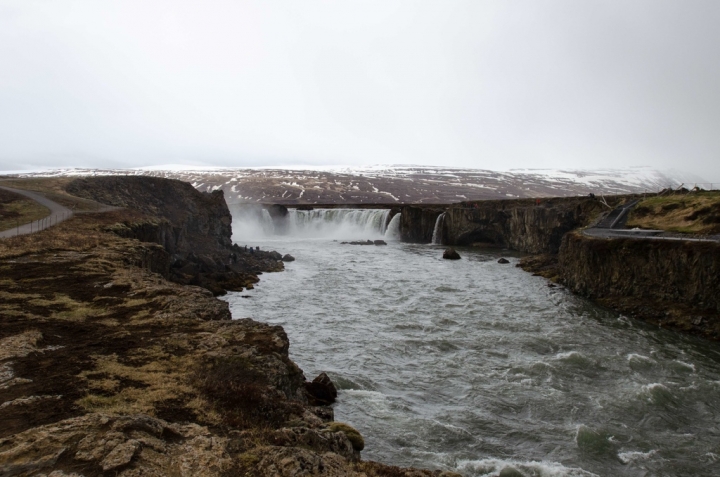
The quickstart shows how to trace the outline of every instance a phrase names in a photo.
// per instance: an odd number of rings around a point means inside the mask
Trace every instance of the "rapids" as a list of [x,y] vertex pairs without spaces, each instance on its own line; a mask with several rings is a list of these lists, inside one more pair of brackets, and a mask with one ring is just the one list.
[[[459,249],[462,261],[441,260],[441,246],[407,244],[390,240],[398,231],[378,218],[381,213],[329,218],[327,214],[314,211],[318,217],[298,219],[294,233],[276,237],[266,227],[235,221],[235,241],[292,254],[296,258],[283,273],[264,274],[254,290],[227,295],[234,318],[249,317],[284,327],[291,341],[290,355],[310,379],[325,370],[341,390],[335,408],[336,420],[350,423],[362,433],[367,444],[362,457],[396,465],[454,470],[468,476],[720,476],[720,349],[717,344],[652,327],[608,311],[513,266],[517,259],[511,252],[491,249]],[[388,246],[351,246],[339,241],[384,238]],[[510,258],[510,266],[496,263],[501,255]]]

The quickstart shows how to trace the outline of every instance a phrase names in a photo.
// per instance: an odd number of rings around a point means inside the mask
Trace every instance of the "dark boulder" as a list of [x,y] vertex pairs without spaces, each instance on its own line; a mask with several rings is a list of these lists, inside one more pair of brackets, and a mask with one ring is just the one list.
[[387,245],[387,243],[383,240],[375,240],[374,243],[376,245]]
[[318,405],[327,405],[333,403],[337,397],[337,390],[329,377],[324,372],[319,375],[311,382],[306,382],[305,386],[308,393],[311,398],[311,404]]
[[457,251],[453,248],[449,248],[444,251],[443,255],[443,259],[457,260],[461,258]]
[[508,260],[504,258],[500,258],[498,261],[499,264],[508,264],[509,262]]
[[271,251],[270,253],[269,251],[269,256],[273,259],[278,260],[282,260],[283,255],[276,251]]
[[288,254],[286,254],[282,257],[282,261],[286,262],[290,262],[295,261],[295,259],[292,255]]

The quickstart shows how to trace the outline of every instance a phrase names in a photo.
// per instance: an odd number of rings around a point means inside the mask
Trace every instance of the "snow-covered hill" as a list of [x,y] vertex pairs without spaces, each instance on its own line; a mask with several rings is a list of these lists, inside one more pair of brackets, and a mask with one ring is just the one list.
[[229,202],[301,204],[422,203],[448,203],[471,200],[561,196],[655,192],[667,187],[678,187],[682,182],[691,187],[702,179],[672,171],[661,172],[650,168],[583,170],[518,169],[506,171],[422,166],[380,166],[367,167],[279,168],[198,168],[183,166],[164,166],[133,169],[64,169],[18,174],[22,176],[147,175],[183,180],[204,191],[223,189]]

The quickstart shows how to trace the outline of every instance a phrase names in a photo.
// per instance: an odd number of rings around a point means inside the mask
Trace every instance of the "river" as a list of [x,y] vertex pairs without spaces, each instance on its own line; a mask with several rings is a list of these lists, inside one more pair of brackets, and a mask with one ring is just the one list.
[[[325,370],[340,389],[334,416],[358,429],[367,441],[362,457],[394,465],[453,470],[467,476],[720,476],[720,347],[714,343],[653,327],[604,309],[515,267],[518,255],[498,249],[458,249],[463,258],[458,261],[442,260],[442,246],[407,244],[394,240],[394,226],[386,233],[381,211],[345,212],[295,212],[286,235],[275,235],[267,222],[252,223],[246,218],[234,222],[234,240],[243,245],[256,245],[296,256],[283,273],[263,274],[255,289],[226,295],[235,319],[245,317],[283,326],[290,338],[290,355],[310,379]],[[373,239],[386,238],[388,246],[342,245],[343,240]],[[499,257],[509,258],[510,264],[497,264]]]

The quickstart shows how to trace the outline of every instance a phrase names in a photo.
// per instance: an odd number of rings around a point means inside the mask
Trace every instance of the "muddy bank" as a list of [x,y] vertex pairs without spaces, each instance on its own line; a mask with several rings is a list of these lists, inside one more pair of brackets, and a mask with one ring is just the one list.
[[319,475],[336,476],[438,476],[440,472],[401,469],[361,460],[362,438],[351,427],[334,422],[326,385],[309,383],[303,373],[288,357],[289,340],[281,327],[262,324],[249,319],[231,320],[227,305],[205,288],[172,282],[172,266],[178,252],[171,252],[156,240],[144,241],[116,233],[120,226],[166,220],[174,231],[179,225],[166,216],[128,209],[105,213],[80,215],[42,233],[0,241],[0,475],[34,475],[133,476],[198,475],[215,476],[236,475],[269,476]]

